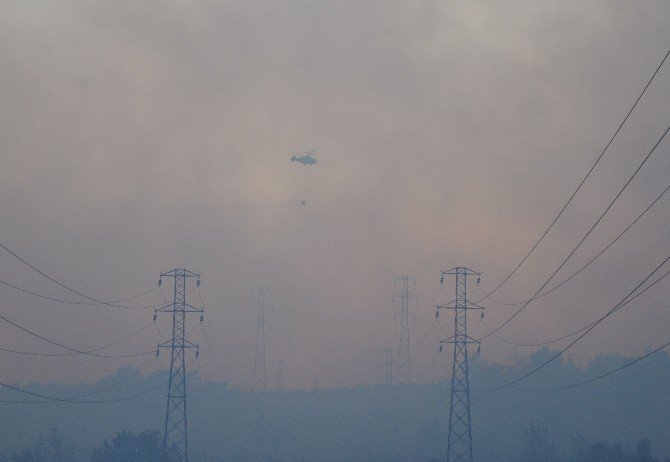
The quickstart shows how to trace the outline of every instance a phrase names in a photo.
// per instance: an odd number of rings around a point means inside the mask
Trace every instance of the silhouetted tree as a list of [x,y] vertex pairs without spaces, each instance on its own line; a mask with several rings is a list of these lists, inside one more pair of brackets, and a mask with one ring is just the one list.
[[64,437],[54,428],[52,428],[48,439],[44,439],[40,436],[34,448],[27,448],[23,449],[18,453],[13,453],[9,460],[12,462],[72,462],[77,460],[76,454],[74,449],[74,445],[66,445]]
[[649,440],[645,438],[638,441],[637,446],[637,450],[635,462],[654,462],[652,458],[651,444]]
[[556,453],[554,445],[549,440],[547,427],[536,427],[532,425],[523,431],[523,449],[522,462],[558,462],[559,458]]
[[648,439],[643,439],[638,441],[635,452],[625,451],[620,444],[611,444],[600,442],[589,444],[583,436],[579,434],[573,437],[573,442],[574,448],[573,453],[572,462],[659,462],[658,459],[653,458],[651,444]]
[[152,430],[148,430],[135,434],[131,431],[122,431],[114,436],[111,443],[106,439],[102,445],[95,449],[92,454],[91,462],[133,462],[137,461],[148,462],[162,462],[162,445],[160,433]]

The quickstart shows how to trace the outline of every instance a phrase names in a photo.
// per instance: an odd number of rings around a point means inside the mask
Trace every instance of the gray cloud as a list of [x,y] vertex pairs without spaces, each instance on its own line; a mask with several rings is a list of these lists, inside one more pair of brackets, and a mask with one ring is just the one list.
[[[182,265],[201,272],[208,312],[227,350],[217,350],[227,371],[221,373],[203,351],[203,361],[215,377],[248,387],[252,360],[250,289],[260,284],[273,288],[272,360],[286,360],[294,386],[309,386],[317,375],[320,385],[348,385],[381,381],[380,351],[394,342],[391,297],[395,275],[415,274],[420,301],[413,332],[417,341],[433,322],[429,303],[442,268],[465,264],[484,272],[483,287],[492,287],[516,264],[563,204],[625,113],[670,43],[666,25],[670,6],[663,2],[563,2],[307,2],[7,2],[0,6],[0,124],[2,241],[68,284],[104,298],[118,298],[151,287],[160,271]],[[502,334],[523,341],[558,336],[591,320],[622,296],[667,250],[667,205],[663,203],[583,278],[532,306]],[[578,240],[666,126],[669,73],[664,69],[619,139],[555,231],[519,275],[497,295],[506,301],[527,298]],[[2,289],[4,315],[81,348],[120,338],[151,318],[151,314],[64,307]],[[662,288],[608,323],[574,352],[579,361],[601,352],[635,354],[664,340],[662,326],[667,319]],[[613,237],[665,186],[668,170],[666,142],[577,258],[573,269]],[[50,360],[8,356],[2,374],[18,380],[90,380],[128,361],[77,359]],[[67,296],[4,255],[1,278],[55,296]],[[418,381],[446,375],[445,367],[429,370],[439,334],[435,329],[413,354]],[[482,349],[486,360],[503,362],[528,353],[491,342]],[[290,150],[319,148],[319,164],[309,170],[288,161]],[[48,349],[2,325],[2,345]],[[489,323],[501,322],[512,310],[489,304]],[[156,345],[153,333],[128,345],[128,352]]]

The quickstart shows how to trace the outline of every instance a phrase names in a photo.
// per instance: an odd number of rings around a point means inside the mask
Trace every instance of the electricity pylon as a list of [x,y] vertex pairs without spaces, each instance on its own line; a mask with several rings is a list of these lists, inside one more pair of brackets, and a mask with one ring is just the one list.
[[272,376],[275,380],[275,391],[284,391],[284,381],[287,377],[284,370],[285,365],[285,361],[278,361],[276,364],[277,370]]
[[266,345],[266,313],[269,308],[268,300],[270,293],[270,289],[265,287],[259,287],[252,291],[257,300],[255,307],[257,311],[256,334],[255,356],[254,363],[252,391],[267,391]]
[[186,407],[186,378],[185,349],[195,348],[197,353],[198,345],[186,340],[185,334],[186,313],[193,312],[203,313],[203,309],[194,307],[187,303],[186,299],[187,279],[196,278],[196,286],[200,285],[200,275],[185,269],[174,269],[165,273],[161,273],[160,286],[164,277],[173,278],[173,302],[157,309],[156,312],[165,312],[172,313],[172,338],[158,345],[157,356],[162,347],[170,350],[171,357],[167,403],[163,440],[163,461],[188,462],[187,416]]
[[395,314],[399,321],[400,326],[399,335],[399,342],[397,358],[396,383],[411,383],[412,378],[411,373],[410,350],[410,329],[409,325],[410,311],[410,303],[416,300],[416,296],[410,292],[410,283],[415,284],[415,279],[411,276],[403,275],[395,279],[396,288],[400,284],[401,291],[393,297],[394,302],[399,303],[400,310]]
[[385,348],[383,351],[384,359],[381,365],[385,367],[385,372],[384,381],[385,385],[393,385],[393,348]]
[[455,313],[455,328],[453,337],[440,340],[440,352],[444,343],[454,343],[452,374],[450,413],[449,421],[447,462],[473,462],[469,385],[468,352],[468,344],[479,342],[468,335],[467,330],[467,311],[475,309],[482,310],[483,308],[467,300],[467,276],[477,276],[478,280],[481,274],[465,267],[457,267],[447,271],[442,271],[442,283],[445,275],[455,275],[455,297],[453,306],[441,305],[436,308],[441,309],[453,309]]

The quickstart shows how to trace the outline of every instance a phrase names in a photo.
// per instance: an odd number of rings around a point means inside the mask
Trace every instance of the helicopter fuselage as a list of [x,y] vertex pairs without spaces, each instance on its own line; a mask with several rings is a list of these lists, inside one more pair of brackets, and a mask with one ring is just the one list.
[[314,165],[317,163],[317,159],[313,157],[309,156],[303,156],[297,157],[299,156],[292,155],[290,159],[291,161],[298,162],[304,165],[310,165],[308,166]]

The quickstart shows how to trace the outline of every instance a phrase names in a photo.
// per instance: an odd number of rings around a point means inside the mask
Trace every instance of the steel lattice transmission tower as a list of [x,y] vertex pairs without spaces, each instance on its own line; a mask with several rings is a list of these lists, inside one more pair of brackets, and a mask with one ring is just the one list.
[[266,351],[266,314],[270,307],[268,301],[270,293],[270,289],[265,287],[260,287],[252,290],[257,301],[254,306],[257,311],[256,334],[256,339],[253,378],[252,391],[267,391],[268,386],[267,382]]
[[384,384],[387,385],[393,385],[393,356],[394,348],[385,348],[383,351],[383,362],[380,364],[385,367]]
[[275,379],[275,390],[280,392],[284,391],[285,379],[287,379],[287,375],[285,373],[285,361],[278,361],[276,364],[277,371],[271,376]]
[[199,349],[197,345],[187,340],[185,335],[186,319],[186,313],[193,312],[202,313],[203,309],[194,307],[188,304],[186,300],[187,281],[192,278],[196,279],[196,286],[200,285],[200,275],[185,269],[175,269],[165,273],[161,273],[160,286],[164,277],[173,278],[173,302],[155,310],[158,312],[165,312],[172,313],[172,339],[158,345],[157,355],[161,349],[169,349],[171,357],[167,403],[163,440],[163,461],[188,462],[187,416],[186,403],[187,394],[186,389],[186,377],[185,350],[191,348]]
[[410,304],[417,300],[416,295],[410,292],[410,285],[415,285],[415,279],[411,276],[407,275],[403,275],[395,279],[396,287],[400,286],[401,291],[393,297],[394,302],[399,303],[399,312],[396,313],[396,317],[399,321],[400,327],[397,359],[396,380],[397,383],[411,383],[412,378],[411,373],[410,348],[410,328],[409,324],[410,312]]
[[437,309],[453,309],[455,314],[455,328],[453,337],[440,340],[440,352],[444,343],[453,343],[454,347],[452,373],[450,412],[448,434],[448,445],[447,462],[473,462],[470,404],[470,393],[468,359],[468,344],[480,342],[471,338],[467,332],[467,311],[472,310],[482,310],[483,308],[467,300],[467,281],[469,276],[477,276],[478,280],[481,274],[465,267],[457,267],[448,271],[442,271],[442,283],[445,275],[455,275],[455,297],[453,306],[449,305],[440,305]]

